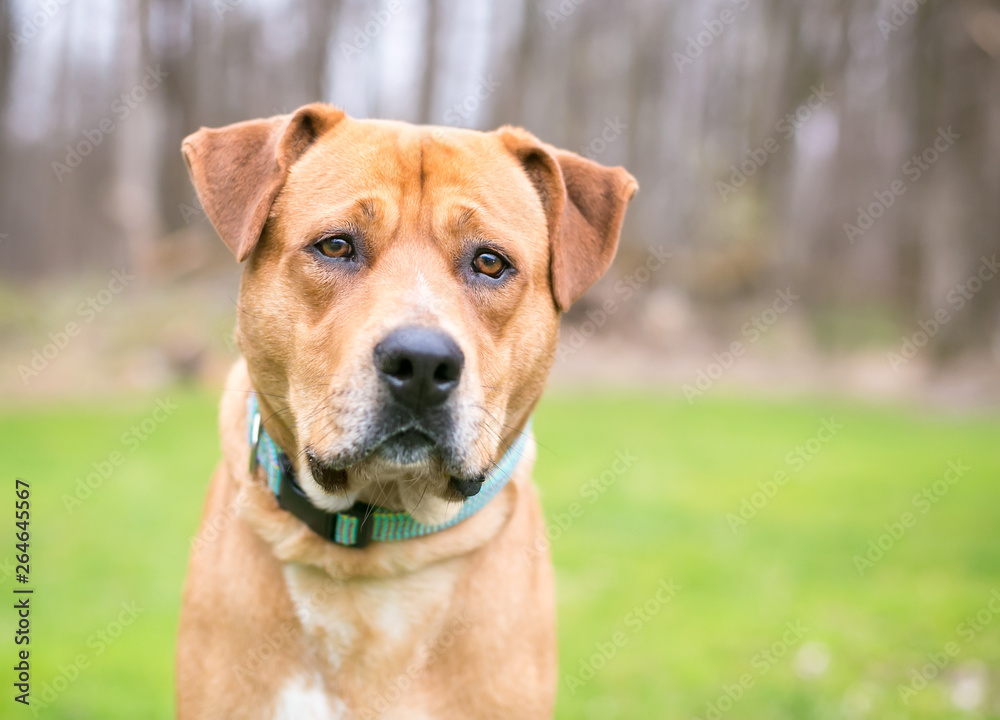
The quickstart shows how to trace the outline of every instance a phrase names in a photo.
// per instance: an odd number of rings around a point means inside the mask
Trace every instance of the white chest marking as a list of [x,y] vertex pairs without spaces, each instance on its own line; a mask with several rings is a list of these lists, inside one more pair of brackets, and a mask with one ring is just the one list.
[[284,568],[285,579],[298,617],[307,634],[320,639],[325,651],[325,659],[333,669],[338,669],[345,654],[350,651],[359,633],[352,618],[336,601],[336,597],[341,591],[335,582],[315,568],[297,564],[288,564]]
[[310,678],[302,675],[290,679],[278,694],[275,709],[274,720],[342,720],[346,718],[346,708],[341,700],[334,698],[328,698],[318,677]]

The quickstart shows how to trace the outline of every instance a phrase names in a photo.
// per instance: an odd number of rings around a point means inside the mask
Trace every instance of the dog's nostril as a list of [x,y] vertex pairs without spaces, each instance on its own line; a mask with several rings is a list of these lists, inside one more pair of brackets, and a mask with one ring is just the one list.
[[407,358],[403,358],[399,360],[398,365],[395,371],[391,373],[394,377],[403,380],[412,377],[414,372],[412,362]]
[[442,383],[455,382],[458,378],[458,374],[456,366],[446,363],[440,363],[436,369],[433,377],[437,381]]
[[397,380],[404,381],[409,379],[413,376],[414,370],[412,362],[409,358],[403,356],[391,354],[383,354],[378,361],[378,369],[382,374]]

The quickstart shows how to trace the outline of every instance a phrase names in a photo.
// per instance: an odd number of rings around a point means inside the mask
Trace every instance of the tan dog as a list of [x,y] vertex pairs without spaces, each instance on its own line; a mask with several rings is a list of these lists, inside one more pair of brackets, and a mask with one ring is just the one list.
[[224,241],[244,265],[236,335],[244,357],[232,371],[220,412],[224,460],[213,478],[184,593],[177,656],[179,718],[546,718],[552,715],[556,680],[553,582],[548,554],[537,551],[544,521],[530,476],[535,447],[531,440],[509,483],[479,511],[449,528],[421,537],[348,548],[321,537],[277,503],[263,468],[249,473],[248,394],[256,393],[264,430],[288,457],[301,491],[314,508],[334,514],[364,503],[404,512],[420,523],[432,525],[451,521],[525,429],[554,359],[559,317],[610,266],[626,206],[638,186],[628,173],[543,144],[522,129],[506,127],[492,133],[351,119],[333,107],[314,103],[290,115],[197,131],[182,146],[203,207]]

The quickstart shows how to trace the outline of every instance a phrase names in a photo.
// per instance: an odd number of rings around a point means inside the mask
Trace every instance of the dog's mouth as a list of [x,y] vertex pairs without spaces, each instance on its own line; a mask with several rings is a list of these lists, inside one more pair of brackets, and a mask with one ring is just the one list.
[[479,493],[485,480],[486,473],[471,467],[455,444],[450,418],[442,416],[423,419],[397,416],[390,417],[383,416],[361,441],[334,454],[325,455],[314,446],[307,447],[305,453],[312,478],[330,497],[352,502],[356,499],[373,504],[385,504],[409,511],[418,521],[433,524],[444,520],[457,511],[463,501]]
[[425,431],[417,428],[409,428],[393,432],[373,447],[374,452],[385,461],[399,465],[408,465],[428,463],[436,456],[441,456],[441,445]]
[[360,437],[356,437],[351,445],[340,449],[327,459],[327,464],[334,468],[346,470],[370,460],[383,466],[392,466],[411,471],[430,471],[435,468],[449,474],[468,475],[461,470],[466,465],[461,450],[456,446],[455,421],[450,412],[444,411],[425,413],[419,417],[392,407],[383,409]]
[[[395,432],[389,435],[376,446],[375,452],[382,460],[398,465],[428,464],[443,455],[442,445],[424,430],[415,427]],[[449,474],[449,491],[454,499],[463,500],[479,493],[486,475],[480,474],[470,477]]]

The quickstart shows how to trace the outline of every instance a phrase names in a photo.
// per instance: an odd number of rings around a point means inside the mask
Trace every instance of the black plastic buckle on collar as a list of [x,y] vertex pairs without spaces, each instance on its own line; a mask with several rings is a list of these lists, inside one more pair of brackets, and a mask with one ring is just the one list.
[[375,507],[362,502],[357,502],[352,506],[338,514],[353,517],[357,519],[357,530],[354,544],[346,546],[361,549],[366,547],[372,542],[373,532]]
[[327,540],[335,542],[338,516],[343,515],[357,518],[357,528],[355,542],[351,544],[336,542],[341,546],[361,549],[367,547],[372,540],[375,507],[364,503],[355,503],[352,507],[338,513],[332,513],[316,507],[297,483],[290,462],[282,456],[282,471],[277,499],[280,507],[293,515],[303,522],[315,533]]

